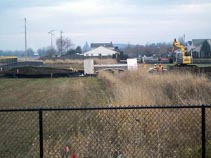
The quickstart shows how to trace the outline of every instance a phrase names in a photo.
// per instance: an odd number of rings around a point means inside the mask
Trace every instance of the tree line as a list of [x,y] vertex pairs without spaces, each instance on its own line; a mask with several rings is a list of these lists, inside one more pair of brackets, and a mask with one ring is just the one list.
[[[172,45],[173,44],[169,42],[169,43],[164,42],[162,43],[148,43],[144,45],[138,45],[140,44],[135,45],[129,44],[125,47],[121,49],[121,53],[129,57],[137,57],[150,56],[163,57],[167,57],[169,52],[171,52]],[[67,55],[80,54],[82,53],[82,50],[80,46],[75,47],[75,46],[71,39],[67,37],[61,37],[56,39],[56,47],[50,46],[42,48],[40,48],[36,51],[39,55],[40,56],[48,56],[46,57],[61,56],[67,54]],[[21,56],[25,56],[25,51],[17,51],[19,50],[13,51],[1,51],[0,49],[0,56],[8,55]],[[34,56],[35,52],[33,49],[29,48],[27,51],[28,56]],[[181,43],[185,45],[185,43],[184,38],[181,37],[177,39]]]
[[[47,56],[47,57],[60,56],[67,54],[71,54],[82,53],[82,50],[80,46],[77,46],[75,49],[75,46],[71,39],[67,37],[63,37],[62,39],[61,37],[56,39],[56,47],[50,46],[45,47],[41,48],[40,48],[36,51],[35,52],[32,48],[28,48],[27,50],[27,54],[28,57],[32,57],[38,55],[42,57]],[[6,51],[0,50],[0,56],[13,56],[24,57],[26,54],[26,52],[23,50],[13,50],[15,51],[7,50]]]
[[168,54],[171,50],[171,46],[173,46],[169,43],[150,43],[152,44],[140,45],[132,45],[128,44],[128,46],[123,50],[124,54],[126,54],[130,57],[136,57],[145,56],[143,55],[148,56],[152,56],[163,57],[167,57]]
[[77,46],[75,49],[75,46],[71,39],[67,37],[61,37],[56,39],[56,48],[55,48],[51,46],[45,48],[41,48],[37,50],[37,53],[41,56],[53,57],[54,56],[60,56],[68,54],[71,55],[71,54],[82,53],[82,50],[80,46]]
[[[56,40],[56,48],[50,46],[42,48],[40,48],[36,51],[30,48],[27,49],[27,55],[30,57],[35,55],[36,53],[40,55],[38,56],[48,56],[46,57],[61,56],[67,54],[69,55],[78,54],[76,53],[81,54],[82,52],[82,50],[80,46],[78,46],[75,48],[73,43],[69,38],[65,38],[61,40],[61,38],[60,38]],[[124,48],[121,49],[122,52],[126,55],[130,57],[137,57],[146,55],[147,56],[151,56],[155,55],[156,56],[163,57],[167,55],[171,50],[171,44],[169,43],[151,43],[153,44],[139,45],[133,45],[129,44]],[[7,56],[7,55],[11,56],[15,56],[24,57],[25,55],[25,51],[21,50],[10,51],[6,51],[0,50],[0,56]]]

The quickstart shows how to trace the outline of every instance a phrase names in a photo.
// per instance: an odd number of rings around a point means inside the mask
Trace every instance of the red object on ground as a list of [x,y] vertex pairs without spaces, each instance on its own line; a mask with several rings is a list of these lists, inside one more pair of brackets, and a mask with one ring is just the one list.
[[71,158],[76,158],[76,154],[74,152],[71,156]]

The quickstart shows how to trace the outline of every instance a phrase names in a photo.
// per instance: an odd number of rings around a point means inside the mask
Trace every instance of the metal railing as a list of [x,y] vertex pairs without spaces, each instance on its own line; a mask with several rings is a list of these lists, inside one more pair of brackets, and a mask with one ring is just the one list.
[[47,157],[70,157],[91,158],[121,158],[126,157],[135,158],[139,157],[144,158],[149,158],[153,157],[162,158],[176,157],[181,158],[185,157],[198,158],[206,158],[211,157],[211,106],[206,105],[196,106],[139,106],[117,107],[97,107],[75,108],[46,108],[24,109],[4,109],[0,110],[0,158],[17,157],[38,157],[42,158]]

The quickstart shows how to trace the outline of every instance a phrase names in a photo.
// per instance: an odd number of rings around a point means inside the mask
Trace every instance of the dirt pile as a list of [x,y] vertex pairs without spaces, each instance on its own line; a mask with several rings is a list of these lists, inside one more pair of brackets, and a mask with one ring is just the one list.
[[72,70],[65,69],[61,69],[46,67],[21,67],[17,68],[14,68],[3,73],[3,77],[7,77],[12,78],[16,77],[21,78],[41,78],[58,77],[76,77],[82,74],[83,73],[82,71],[78,71],[76,72]]

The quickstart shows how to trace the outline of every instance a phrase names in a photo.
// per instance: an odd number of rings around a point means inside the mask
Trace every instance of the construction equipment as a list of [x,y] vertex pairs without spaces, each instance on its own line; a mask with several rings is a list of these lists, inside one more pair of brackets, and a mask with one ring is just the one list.
[[172,45],[172,51],[170,56],[169,57],[169,61],[170,63],[174,63],[176,65],[187,65],[192,63],[192,52],[191,50],[189,51],[186,50],[188,49],[179,42],[175,40],[177,39],[174,39],[174,41]]
[[182,72],[183,70],[184,72],[188,71],[193,73],[196,74],[202,73],[207,75],[210,76],[211,76],[211,66],[205,66],[202,64],[199,66],[195,64],[193,64],[192,51],[188,51],[186,47],[179,42],[174,39],[174,41],[172,45],[172,53],[170,57],[169,55],[169,62],[174,64],[172,65],[167,65],[167,70],[169,71],[174,70]]

